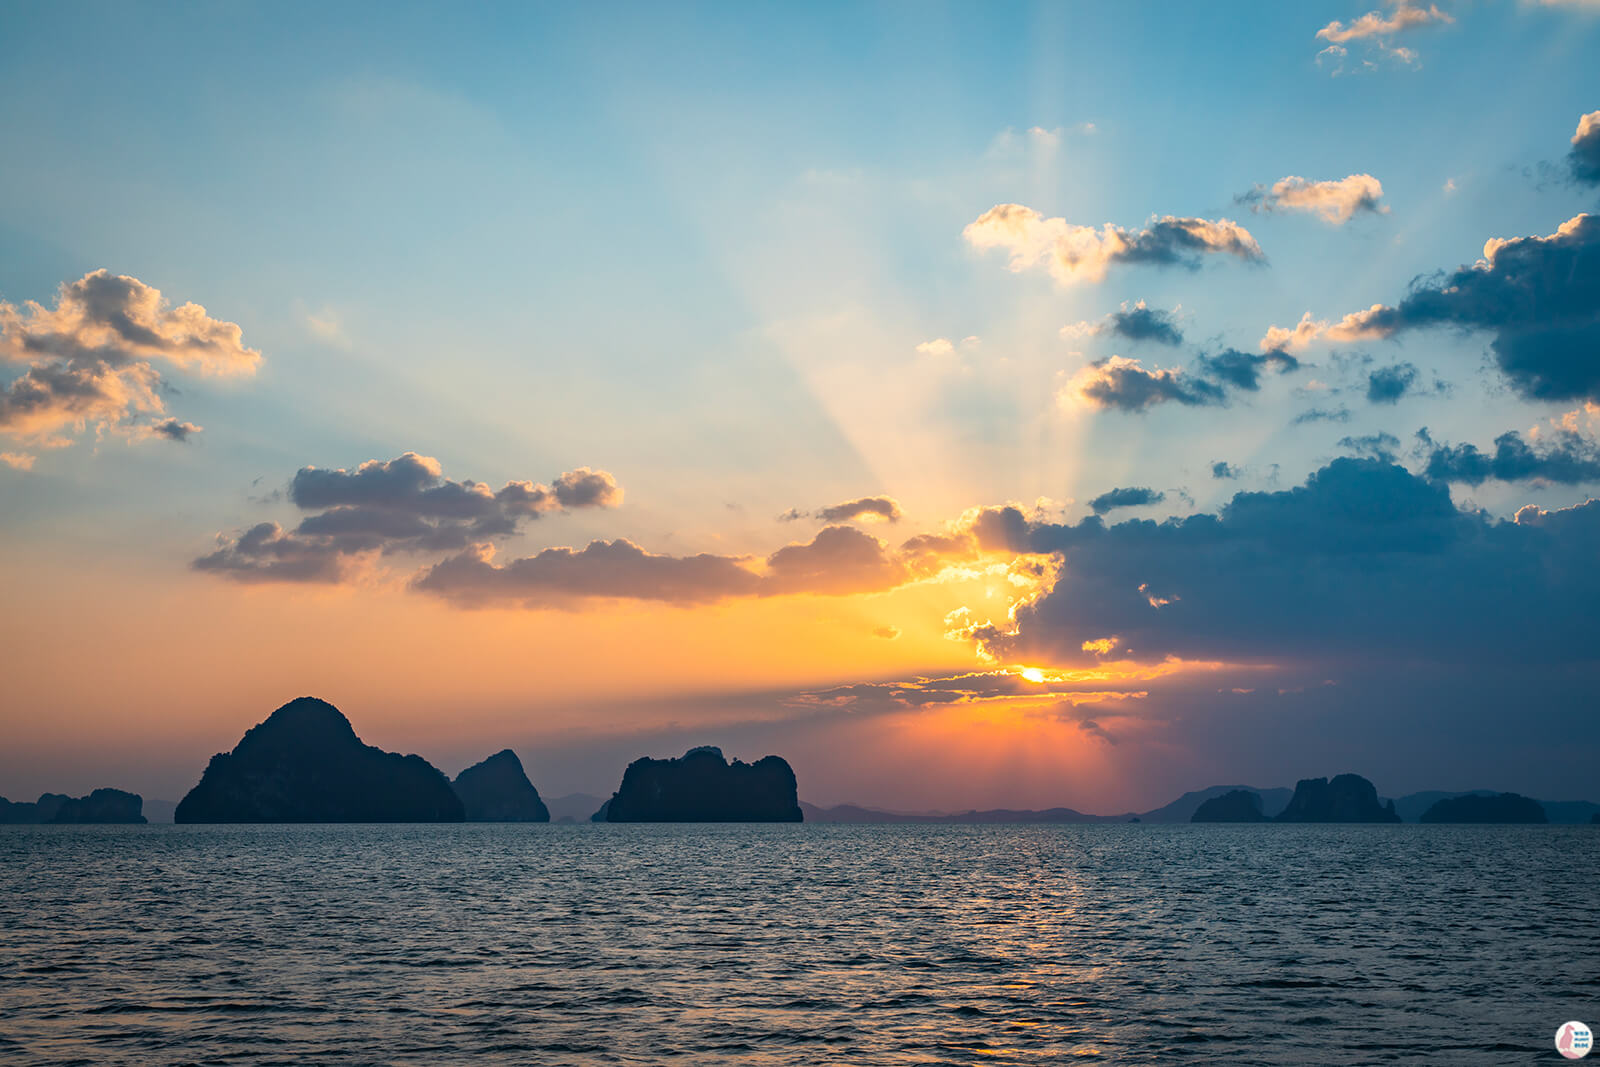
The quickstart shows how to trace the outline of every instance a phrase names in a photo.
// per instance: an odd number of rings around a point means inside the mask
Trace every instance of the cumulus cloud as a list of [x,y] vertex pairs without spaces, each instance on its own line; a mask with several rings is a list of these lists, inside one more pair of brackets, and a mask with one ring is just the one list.
[[1580,119],[1575,133],[1571,140],[1571,148],[1568,159],[1572,177],[1575,181],[1586,184],[1600,184],[1600,110],[1584,114]]
[[581,468],[558,477],[553,487],[529,481],[510,481],[496,491],[484,483],[446,479],[438,460],[409,451],[390,461],[367,461],[354,470],[306,467],[297,472],[289,486],[289,498],[298,509],[311,512],[290,532],[273,523],[259,524],[239,535],[220,535],[215,551],[195,561],[194,567],[244,581],[338,581],[351,558],[366,553],[446,552],[515,535],[525,522],[549,512],[590,507],[614,507],[621,503],[622,491],[610,473]]
[[1182,345],[1184,337],[1175,314],[1165,310],[1149,308],[1144,300],[1131,304],[1123,302],[1120,309],[1109,314],[1099,324],[1086,321],[1061,328],[1061,335],[1068,339],[1105,334],[1119,336],[1133,342],[1147,341],[1172,346]]
[[1227,399],[1223,388],[1215,383],[1185,373],[1178,369],[1145,370],[1138,360],[1112,355],[1081,368],[1062,390],[1057,400],[1068,409],[1081,404],[1092,408],[1139,412],[1163,403],[1174,402],[1186,406],[1220,405]]
[[1169,402],[1187,406],[1214,406],[1227,404],[1230,390],[1252,392],[1259,390],[1263,370],[1269,368],[1283,374],[1298,369],[1300,361],[1280,350],[1257,355],[1228,348],[1215,355],[1199,355],[1193,373],[1174,368],[1145,369],[1138,360],[1117,356],[1095,361],[1080,369],[1058,394],[1058,403],[1069,410],[1080,406],[1136,412]]
[[1098,515],[1120,508],[1153,505],[1165,501],[1165,493],[1146,487],[1124,487],[1112,489],[1089,501],[1092,512]]
[[1287,176],[1269,187],[1257,186],[1250,192],[1236,197],[1237,202],[1249,205],[1253,212],[1299,211],[1314,214],[1332,225],[1343,225],[1359,213],[1388,214],[1389,208],[1381,202],[1383,191],[1380,181],[1369,174],[1361,173],[1337,180],[1309,181],[1299,176]]
[[1301,352],[1315,341],[1322,340],[1338,343],[1379,338],[1387,335],[1379,328],[1370,324],[1368,316],[1382,309],[1382,305],[1373,305],[1368,311],[1350,313],[1337,322],[1314,319],[1310,311],[1306,312],[1294,327],[1270,326],[1260,342],[1261,351]]
[[1381,459],[1337,459],[1287,492],[1238,492],[1218,513],[1108,526],[1095,517],[1071,525],[1028,523],[1025,538],[1031,552],[1054,554],[1060,563],[1047,593],[1019,609],[1012,632],[981,635],[991,653],[1009,662],[1077,662],[1085,643],[1113,634],[1144,662],[1174,657],[1239,662],[1347,662],[1364,669],[1375,662],[1510,663],[1593,662],[1592,611],[1600,589],[1600,500],[1509,522],[1455,508],[1446,487]]
[[1423,429],[1417,437],[1428,450],[1424,470],[1425,476],[1436,481],[1477,485],[1491,479],[1506,482],[1523,481],[1562,484],[1584,484],[1600,482],[1600,449],[1592,439],[1570,430],[1545,435],[1537,448],[1515,431],[1504,433],[1495,439],[1493,452],[1484,453],[1471,443],[1452,446],[1435,443]]
[[1341,326],[1345,339],[1362,336],[1389,337],[1411,329],[1448,326],[1492,332],[1491,348],[1500,369],[1517,393],[1534,400],[1600,399],[1600,260],[1600,216],[1584,214],[1570,219],[1551,235],[1488,240],[1482,260],[1417,285],[1395,307],[1381,305],[1347,316]]
[[208,375],[253,375],[261,360],[259,351],[245,347],[239,325],[210,317],[202,306],[190,302],[172,308],[160,291],[134,278],[98,270],[59,288],[53,308],[29,300],[20,307],[0,300],[0,362],[25,365],[27,369],[0,387],[0,433],[53,446],[65,444],[87,428],[131,432],[138,416],[164,414],[164,381],[155,364]]
[[1211,474],[1214,479],[1223,480],[1237,479],[1241,473],[1240,469],[1224,461],[1214,461],[1211,466]]
[[851,527],[830,525],[809,542],[787,545],[768,556],[761,567],[750,558],[703,554],[685,557],[653,554],[626,540],[596,541],[581,550],[555,548],[497,565],[491,546],[475,545],[425,570],[413,584],[418,590],[464,605],[510,604],[528,607],[557,606],[589,598],[663,601],[678,604],[708,603],[730,598],[787,594],[841,595],[890,589],[909,578],[905,564],[881,541]]
[[953,354],[955,347],[954,343],[947,338],[942,337],[917,344],[914,349],[920,354],[932,356],[941,356]]
[[7,452],[0,452],[0,462],[13,469],[23,471],[31,470],[36,462],[36,456],[29,453]]
[[1202,256],[1225,253],[1250,262],[1265,259],[1257,241],[1246,229],[1231,220],[1168,216],[1152,217],[1142,229],[1131,230],[1108,223],[1098,228],[1071,224],[1062,218],[1047,218],[1031,208],[1014,203],[997,205],[964,228],[963,236],[976,249],[1000,248],[1010,253],[1009,269],[1019,272],[1043,265],[1059,283],[1100,282],[1113,263],[1198,266]]

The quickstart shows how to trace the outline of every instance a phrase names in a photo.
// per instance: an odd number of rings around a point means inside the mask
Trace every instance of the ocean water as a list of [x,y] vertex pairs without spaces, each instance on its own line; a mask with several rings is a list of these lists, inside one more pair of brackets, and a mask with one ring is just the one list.
[[1583,827],[1331,826],[702,826],[345,826],[11,827],[0,831],[0,1063],[315,1063],[742,1064],[1310,1064],[1559,1062],[1552,1035],[1569,1018],[1600,1024],[1600,831]]

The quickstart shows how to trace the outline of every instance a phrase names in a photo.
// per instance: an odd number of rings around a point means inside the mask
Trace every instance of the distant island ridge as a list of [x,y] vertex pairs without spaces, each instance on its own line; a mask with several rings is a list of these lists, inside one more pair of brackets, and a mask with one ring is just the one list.
[[643,757],[630,763],[611,798],[577,792],[543,800],[514,751],[504,748],[450,779],[421,756],[391,753],[363,743],[340,710],[318,698],[304,697],[288,702],[245,733],[233,750],[213,757],[197,785],[177,804],[115,789],[97,789],[83,798],[48,792],[34,802],[0,801],[0,823],[289,822],[764,822],[982,824],[1205,823],[1209,822],[1544,823],[1600,825],[1600,804],[1588,801],[1542,801],[1516,794],[1486,790],[1417,792],[1393,799],[1380,798],[1371,781],[1354,774],[1300,780],[1294,789],[1220,785],[1186,793],[1167,805],[1147,811],[1098,816],[1070,808],[969,810],[965,812],[901,812],[844,803],[825,807],[798,800],[797,776],[784,758],[770,754],[752,763],[727,759],[718,747],[702,744],[673,759]]
[[0,796],[0,824],[143,824],[148,821],[141,811],[143,801],[140,795],[113,788],[99,788],[84,797],[74,798],[62,794],[44,793],[34,802],[11,802]]

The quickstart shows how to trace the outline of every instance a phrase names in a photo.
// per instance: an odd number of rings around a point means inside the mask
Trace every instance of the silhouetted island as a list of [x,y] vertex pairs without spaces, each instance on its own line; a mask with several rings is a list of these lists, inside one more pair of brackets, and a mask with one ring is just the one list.
[[1299,780],[1288,806],[1277,817],[1277,821],[1293,823],[1397,823],[1401,821],[1392,800],[1380,805],[1374,785],[1363,777],[1353,774],[1341,774],[1332,779],[1320,778]]
[[749,765],[738,760],[728,763],[717,747],[704,746],[691,749],[680,759],[641,758],[628,765],[618,790],[604,808],[604,822],[802,822],[794,772],[783,758],[769,755]]
[[1502,793],[1495,795],[1472,794],[1443,799],[1434,804],[1419,817],[1421,823],[1545,823],[1549,821],[1543,806],[1536,800],[1513,793]]
[[1252,823],[1270,821],[1263,813],[1261,797],[1257,793],[1247,790],[1235,790],[1221,796],[1213,797],[1202,802],[1190,820],[1195,823],[1214,823],[1219,822]]
[[518,757],[511,749],[504,749],[460,773],[451,785],[462,803],[466,821],[513,822],[550,822],[550,813],[535,788],[527,777]]
[[63,794],[45,793],[35,802],[12,802],[0,797],[0,824],[143,824],[148,822],[141,811],[143,802],[140,795],[112,788],[100,788],[81,798],[72,798]]
[[180,801],[175,813],[176,823],[325,822],[440,822],[463,821],[463,807],[446,776],[419,756],[390,753],[362,743],[343,714],[328,702],[304,696],[280,707],[266,720],[248,731],[232,752],[213,756],[200,782]]

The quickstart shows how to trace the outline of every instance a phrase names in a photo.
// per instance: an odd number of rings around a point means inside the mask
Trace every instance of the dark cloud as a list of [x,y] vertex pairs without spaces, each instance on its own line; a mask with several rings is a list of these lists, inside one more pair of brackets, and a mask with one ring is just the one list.
[[1339,447],[1360,455],[1376,458],[1392,459],[1400,445],[1399,439],[1393,435],[1385,432],[1379,432],[1374,434],[1358,436],[1344,436],[1337,443]]
[[[860,498],[817,510],[809,515],[829,523],[838,523],[864,520],[873,521],[898,522],[902,516],[902,511],[896,500],[886,495]],[[779,517],[786,522],[808,517],[808,513],[794,509]]]
[[1204,374],[1225,386],[1246,391],[1257,391],[1260,387],[1260,375],[1264,367],[1270,367],[1280,373],[1287,373],[1298,369],[1300,365],[1297,359],[1283,351],[1271,351],[1259,354],[1227,349],[1214,356],[1202,355],[1198,358],[1198,364]]
[[1568,160],[1573,180],[1585,184],[1600,184],[1600,110],[1581,116],[1576,132],[1571,140],[1572,147],[1569,153]]
[[1137,361],[1118,356],[1112,356],[1084,367],[1068,386],[1068,392],[1095,407],[1138,412],[1163,403],[1174,402],[1187,406],[1223,405],[1226,400],[1225,390],[1217,383],[1172,369],[1145,370]]
[[1536,400],[1600,399],[1600,238],[1600,217],[1586,214],[1572,218],[1551,235],[1488,241],[1482,260],[1417,285],[1394,307],[1378,305],[1346,317],[1338,328],[1345,337],[1391,336],[1409,329],[1446,326],[1487,331],[1498,366],[1519,394]]
[[1370,372],[1368,376],[1367,397],[1373,403],[1394,404],[1409,391],[1412,391],[1419,375],[1417,368],[1411,363],[1403,363]]
[[236,538],[221,537],[217,550],[195,562],[195,567],[248,581],[336,581],[342,576],[344,561],[363,553],[452,552],[517,534],[524,523],[546,513],[580,507],[609,507],[620,503],[623,493],[609,473],[582,468],[558,477],[554,488],[529,481],[512,481],[495,491],[482,482],[447,480],[437,459],[408,452],[392,460],[365,462],[355,470],[303,467],[290,482],[289,498],[300,510],[315,511],[287,533],[273,524],[260,524]]
[[1216,461],[1210,466],[1211,474],[1214,479],[1237,479],[1241,473],[1239,468],[1231,465],[1225,461]]
[[1382,460],[1339,458],[1290,491],[1237,493],[1218,513],[1154,522],[1133,520],[1109,527],[1096,517],[1071,525],[1034,524],[1028,531],[1031,550],[1058,553],[1062,564],[1051,592],[1018,611],[1015,634],[987,634],[989,650],[1011,662],[1081,660],[1083,643],[1115,636],[1131,654],[1148,661],[1170,656],[1243,662],[1350,664],[1364,670],[1379,662],[1418,660],[1455,664],[1593,662],[1593,605],[1600,594],[1600,500],[1554,512],[1525,508],[1512,522],[1454,508],[1447,488]]
[[170,440],[181,443],[186,443],[193,435],[202,432],[202,427],[192,423],[182,422],[175,418],[170,418],[152,425],[149,429],[152,434]]
[[1096,516],[1119,508],[1151,505],[1164,501],[1165,493],[1145,487],[1124,487],[1113,489],[1096,497],[1088,503]]
[[1443,482],[1462,483],[1476,486],[1491,479],[1507,482],[1534,481],[1562,484],[1600,483],[1600,449],[1594,441],[1568,430],[1545,435],[1553,440],[1537,449],[1515,431],[1504,433],[1495,439],[1493,452],[1486,454],[1470,443],[1453,446],[1435,444],[1424,429],[1417,437],[1429,449],[1424,470],[1428,478]]
[[1319,422],[1336,422],[1341,423],[1348,422],[1351,417],[1351,412],[1345,406],[1336,409],[1320,408],[1311,408],[1295,416],[1291,421],[1292,425],[1301,425]]
[[730,598],[803,593],[837,595],[885,590],[908,580],[907,566],[875,538],[851,527],[831,526],[821,530],[811,542],[783,547],[766,558],[763,573],[756,572],[748,558],[703,554],[687,557],[652,554],[626,540],[592,542],[586,549],[554,548],[501,565],[494,564],[491,550],[476,545],[425,570],[414,582],[414,588],[464,605],[517,604],[528,607],[559,606],[590,598],[650,600],[684,604],[708,603]]
[[1122,309],[1107,316],[1107,328],[1114,334],[1119,335],[1131,341],[1150,341],[1171,346],[1181,345],[1184,338],[1173,313],[1148,307],[1141,301],[1130,308],[1125,305]]

